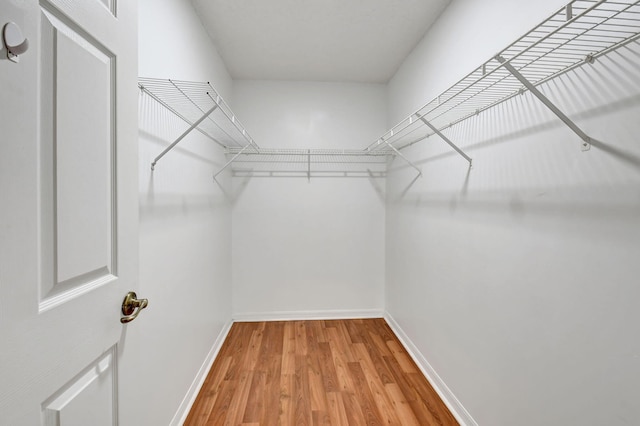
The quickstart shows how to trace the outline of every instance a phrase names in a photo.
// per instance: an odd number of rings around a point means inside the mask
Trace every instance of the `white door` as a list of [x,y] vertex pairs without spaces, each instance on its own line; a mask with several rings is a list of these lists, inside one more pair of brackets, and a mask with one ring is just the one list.
[[19,63],[10,62],[3,42],[0,63],[0,425],[113,425],[127,422],[118,416],[118,391],[129,382],[118,374],[118,360],[121,355],[127,327],[136,327],[136,322],[121,325],[121,305],[126,292],[136,288],[138,254],[137,249],[137,2],[130,0],[0,0],[0,27],[13,20],[29,40],[29,50],[19,56]]

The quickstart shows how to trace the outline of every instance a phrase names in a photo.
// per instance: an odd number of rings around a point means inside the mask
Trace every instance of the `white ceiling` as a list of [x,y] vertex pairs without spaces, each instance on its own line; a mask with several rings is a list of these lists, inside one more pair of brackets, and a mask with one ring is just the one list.
[[219,51],[233,79],[260,79],[386,83],[451,0],[191,0]]

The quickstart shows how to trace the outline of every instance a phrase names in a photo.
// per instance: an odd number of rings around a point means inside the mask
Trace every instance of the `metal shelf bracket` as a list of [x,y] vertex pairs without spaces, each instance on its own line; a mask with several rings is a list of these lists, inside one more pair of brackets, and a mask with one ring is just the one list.
[[472,167],[472,159],[463,151],[457,146],[447,137],[427,120],[423,117],[420,117],[420,120],[449,145],[458,153],[469,162],[469,167]]
[[583,140],[582,147],[582,151],[588,151],[591,147],[591,138],[567,116],[550,100],[543,94],[527,79],[508,62],[502,56],[498,55],[494,58],[518,80],[537,98],[562,121],[575,133]]
[[194,123],[173,142],[158,155],[151,164],[151,171],[155,170],[155,166],[158,161],[166,154],[171,150],[180,142],[192,131],[196,128],[212,113],[220,106],[216,104],[209,110],[199,119]]
[[420,168],[419,168],[413,163],[409,160],[395,147],[391,144],[386,140],[386,139],[383,138],[379,139],[383,142],[390,148],[408,164],[418,172],[418,177],[422,177],[422,172]]
[[227,167],[233,163],[236,159],[238,157],[249,147],[253,145],[247,144],[229,160],[223,166],[220,170],[213,175],[213,180],[215,181],[218,175],[224,171]]

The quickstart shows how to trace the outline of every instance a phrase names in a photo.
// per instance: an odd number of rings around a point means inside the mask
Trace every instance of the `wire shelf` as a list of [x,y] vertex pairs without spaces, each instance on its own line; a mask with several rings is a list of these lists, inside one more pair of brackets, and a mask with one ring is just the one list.
[[528,90],[518,78],[508,69],[510,65],[535,87],[586,63],[593,63],[598,57],[640,38],[640,1],[630,0],[574,0],[489,60],[392,128],[365,149],[368,150],[389,149],[389,144],[400,150],[423,140],[443,130]]
[[472,159],[443,134],[443,130],[528,90],[539,99],[583,140],[583,150],[589,149],[591,140],[585,133],[535,87],[582,65],[592,63],[599,57],[640,38],[640,0],[573,0],[567,5],[392,128],[363,150],[317,149],[263,149],[256,144],[215,89],[208,83],[143,78],[139,79],[139,88],[190,125],[189,129],[159,155],[153,162],[152,166],[194,129],[206,135],[225,149],[230,158],[214,178],[231,165],[235,175],[246,173],[254,176],[262,172],[272,175],[279,171],[306,176],[350,172],[366,176],[386,174],[387,155],[398,156],[421,174],[420,169],[402,154],[400,150],[437,134],[472,165]]
[[305,177],[386,177],[387,153],[382,151],[363,152],[362,150],[318,149],[261,149],[257,151],[242,151],[236,148],[229,150],[229,154],[238,155],[231,167],[234,176],[271,177],[290,177],[294,176]]
[[[362,150],[348,149],[270,149],[262,148],[257,151],[242,152],[242,156],[267,157],[277,156],[280,157],[303,156],[310,155],[314,157],[351,157],[358,158],[364,161],[374,161],[374,159],[385,161],[386,152],[381,151],[363,152]],[[228,149],[228,154],[235,154],[240,153],[241,150],[237,148],[232,148]]]
[[[209,82],[195,82],[164,79],[145,78],[141,77],[138,81],[139,88],[191,126],[197,123],[194,129],[205,135],[224,148],[243,147],[250,145],[257,149],[257,145],[239,121],[230,108]],[[198,123],[210,110],[214,109],[202,122]]]

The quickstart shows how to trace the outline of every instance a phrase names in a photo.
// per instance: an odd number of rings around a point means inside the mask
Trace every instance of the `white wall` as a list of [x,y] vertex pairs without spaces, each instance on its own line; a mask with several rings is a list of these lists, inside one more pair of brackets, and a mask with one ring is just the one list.
[[[295,317],[382,313],[383,308],[384,254],[384,180],[356,177],[342,178],[314,177],[308,182],[306,177],[254,177],[248,180],[234,178],[237,189],[233,210],[233,318]],[[384,132],[386,124],[385,87],[380,85],[320,83],[235,81],[233,110],[261,147],[296,148],[362,148]]]
[[[121,405],[139,425],[165,425],[170,423],[216,339],[231,319],[231,208],[220,188],[212,182],[212,173],[225,161],[222,149],[198,132],[193,132],[157,163],[154,173],[150,169],[151,160],[188,127],[147,95],[141,95],[139,107],[140,281],[136,290],[139,296],[149,298],[149,307],[127,329],[128,336],[121,370],[136,377],[138,388],[131,391],[134,397],[122,400]],[[227,100],[231,96],[232,83],[221,60],[188,0],[140,0],[139,57],[139,76],[211,82]],[[138,362],[127,363],[129,354],[140,356]]]
[[[581,153],[579,139],[527,93],[445,132],[474,158],[474,168],[468,172],[466,162],[435,137],[404,151],[423,168],[424,176],[411,185],[415,172],[400,166],[387,180],[386,253],[386,304],[389,312],[476,421],[482,425],[623,425],[640,423],[640,316],[638,308],[640,265],[640,145],[638,141],[640,106],[640,47],[637,43],[541,87],[591,136],[605,142],[605,147],[626,153],[617,156],[596,147]],[[562,5],[565,1],[524,2],[455,0],[389,84],[390,122],[394,123],[442,91]]]
[[[139,377],[138,399],[123,401],[121,409],[137,413],[140,424],[166,424],[172,419],[212,345],[231,317],[325,315],[388,310],[479,424],[498,425],[579,424],[634,424],[640,421],[637,404],[640,380],[636,278],[639,273],[640,205],[638,156],[639,71],[624,58],[640,55],[637,44],[543,87],[589,134],[631,155],[617,157],[594,147],[589,153],[580,153],[578,139],[527,94],[448,131],[474,158],[474,169],[468,173],[465,162],[434,138],[405,152],[422,167],[425,176],[410,186],[414,174],[405,167],[391,174],[385,189],[379,179],[360,178],[236,178],[230,201],[211,182],[211,173],[226,160],[217,147],[195,132],[150,172],[151,159],[185,129],[183,124],[143,95],[140,105],[140,282],[137,294],[150,299],[150,307],[127,330],[125,354],[138,353],[141,367],[133,371],[125,355],[120,371]],[[229,102],[254,138],[264,147],[362,147],[565,3],[558,0],[531,2],[455,0],[388,85],[389,111],[385,107],[385,87],[373,85],[232,81],[187,0],[140,0],[140,76],[211,81]]]

